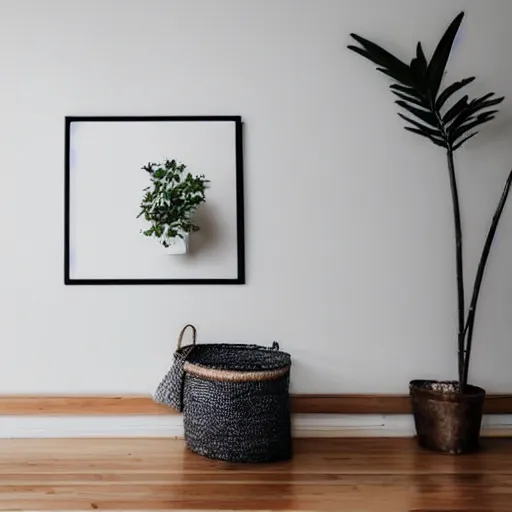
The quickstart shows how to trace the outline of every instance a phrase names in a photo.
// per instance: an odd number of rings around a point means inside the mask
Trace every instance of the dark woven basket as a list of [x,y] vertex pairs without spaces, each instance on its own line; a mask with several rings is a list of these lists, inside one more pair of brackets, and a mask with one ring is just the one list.
[[[186,444],[191,450],[206,457],[235,462],[268,462],[289,459],[292,453],[289,390],[289,381],[291,361],[290,355],[280,351],[277,342],[271,347],[237,344],[196,344],[196,329],[192,326],[185,326],[180,335],[173,366],[160,384],[155,395],[155,400],[173,407],[179,411],[183,411]],[[193,344],[181,347],[182,336],[187,328],[193,329]]]

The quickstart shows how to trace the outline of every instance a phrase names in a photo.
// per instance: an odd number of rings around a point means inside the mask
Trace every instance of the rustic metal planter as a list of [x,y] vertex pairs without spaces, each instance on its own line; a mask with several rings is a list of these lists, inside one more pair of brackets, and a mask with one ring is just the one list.
[[467,385],[465,393],[459,393],[457,389],[458,383],[450,381],[441,382],[424,380],[415,380],[410,382],[410,392],[418,442],[422,446],[429,449],[449,454],[462,454],[474,452],[479,449],[479,443],[483,406],[486,392],[483,388]]

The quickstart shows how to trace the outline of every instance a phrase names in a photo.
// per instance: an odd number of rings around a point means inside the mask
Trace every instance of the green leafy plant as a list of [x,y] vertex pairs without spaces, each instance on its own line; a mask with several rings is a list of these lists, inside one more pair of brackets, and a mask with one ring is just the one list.
[[496,230],[512,184],[512,171],[506,181],[504,190],[495,213],[484,246],[477,272],[470,304],[467,313],[465,306],[465,292],[463,270],[463,243],[458,191],[454,159],[454,153],[478,133],[477,128],[494,119],[499,110],[494,109],[505,97],[498,97],[492,92],[473,99],[466,94],[456,100],[456,94],[476,79],[468,77],[442,88],[443,79],[454,41],[464,17],[462,12],[452,21],[428,62],[421,43],[417,44],[416,53],[411,62],[407,64],[376,44],[355,34],[350,34],[361,46],[348,45],[349,49],[376,64],[379,71],[391,78],[394,82],[390,87],[392,93],[398,98],[395,103],[409,115],[397,114],[409,124],[405,129],[428,140],[446,151],[448,172],[451,189],[454,215],[458,309],[458,389],[463,393],[467,385],[476,311],[484,272]]
[[183,239],[185,234],[201,229],[191,219],[199,206],[206,201],[205,194],[209,182],[203,174],[194,176],[186,170],[186,165],[175,160],[166,159],[163,163],[149,163],[141,168],[149,174],[151,185],[143,189],[144,195],[140,205],[141,210],[137,218],[142,216],[152,225],[147,229],[142,231],[142,235],[159,239],[161,244],[165,247],[169,247],[169,241],[178,237]]

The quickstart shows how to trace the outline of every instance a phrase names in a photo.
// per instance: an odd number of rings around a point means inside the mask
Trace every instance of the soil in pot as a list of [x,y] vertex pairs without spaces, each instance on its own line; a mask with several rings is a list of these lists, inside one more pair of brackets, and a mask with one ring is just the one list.
[[453,381],[439,381],[415,380],[410,383],[410,392],[418,442],[423,447],[443,453],[454,454],[462,454],[474,452],[479,449],[479,442],[485,390],[475,386],[468,385],[464,393],[459,393],[458,383]]

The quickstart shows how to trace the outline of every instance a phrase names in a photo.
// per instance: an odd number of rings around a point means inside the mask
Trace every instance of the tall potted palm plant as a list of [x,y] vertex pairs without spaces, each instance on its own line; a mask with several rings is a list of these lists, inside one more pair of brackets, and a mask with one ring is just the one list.
[[463,266],[463,238],[454,154],[476,134],[480,126],[492,120],[498,112],[495,108],[505,97],[498,97],[492,92],[473,99],[466,95],[456,98],[460,91],[474,81],[476,77],[468,77],[442,88],[442,82],[454,41],[465,14],[461,12],[452,22],[444,34],[431,57],[428,61],[421,44],[417,43],[416,54],[408,65],[376,44],[355,34],[350,34],[361,46],[349,45],[349,49],[376,64],[378,70],[392,79],[391,91],[398,99],[395,103],[409,115],[397,114],[408,124],[405,129],[428,140],[445,151],[453,205],[455,233],[456,279],[458,307],[458,379],[450,381],[416,380],[409,382],[418,441],[421,445],[431,449],[454,454],[475,451],[478,447],[485,390],[468,383],[475,318],[484,273],[493,241],[512,183],[512,171],[508,177],[485,241],[476,275],[469,307],[466,311]]

